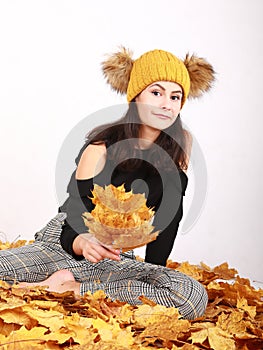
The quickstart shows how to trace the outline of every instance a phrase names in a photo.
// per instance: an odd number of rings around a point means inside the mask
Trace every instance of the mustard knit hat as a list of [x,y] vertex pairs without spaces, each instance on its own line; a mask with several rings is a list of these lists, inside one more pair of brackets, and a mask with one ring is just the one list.
[[102,63],[102,67],[103,73],[108,82],[115,91],[122,94],[127,94],[127,99],[129,103],[148,86],[157,81],[170,81],[179,84],[183,90],[182,107],[188,97],[194,98],[200,96],[211,88],[214,78],[215,73],[212,66],[204,59],[196,56],[187,54],[184,60],[178,58],[170,52],[156,49],[145,53],[135,60],[132,59],[132,52],[122,46],[120,51],[112,54]]
[[141,57],[134,61],[130,76],[127,92],[127,99],[129,103],[142,91],[148,86],[154,82],[159,81],[167,81],[174,82],[178,84],[183,88],[183,94],[182,105],[187,97],[189,93],[190,87],[190,79],[189,74],[186,67],[183,62],[171,53],[161,50],[154,50],[146,53],[141,56]]

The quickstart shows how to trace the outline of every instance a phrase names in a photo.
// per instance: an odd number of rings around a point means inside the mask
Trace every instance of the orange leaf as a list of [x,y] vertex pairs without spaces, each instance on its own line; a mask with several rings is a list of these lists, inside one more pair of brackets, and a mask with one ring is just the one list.
[[251,318],[255,318],[257,312],[256,311],[256,306],[249,306],[247,301],[248,300],[243,297],[239,298],[238,297],[237,304],[237,308],[241,309],[242,310],[246,311]]
[[209,343],[212,349],[215,350],[234,350],[236,349],[235,342],[229,335],[227,332],[225,332],[219,328],[218,327],[208,328],[208,335]]
[[229,269],[228,264],[225,262],[218,266],[213,269],[213,270],[218,276],[218,278],[226,280],[232,279],[236,276],[237,272],[237,270],[235,269]]
[[38,322],[34,319],[33,319],[29,316],[20,308],[15,308],[17,309],[4,310],[0,312],[0,318],[6,323],[10,323],[14,324],[23,325],[28,329],[30,329],[35,326],[36,326]]

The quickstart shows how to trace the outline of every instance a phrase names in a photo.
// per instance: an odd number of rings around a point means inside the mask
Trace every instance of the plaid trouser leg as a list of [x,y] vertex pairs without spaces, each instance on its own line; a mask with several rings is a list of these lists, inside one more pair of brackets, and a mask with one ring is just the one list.
[[63,212],[51,220],[43,229],[36,233],[35,238],[36,239],[33,243],[17,248],[9,249],[0,251],[0,279],[12,284],[18,282],[41,282],[55,272],[62,269],[69,269],[76,277],[80,273],[82,264],[65,252],[61,246],[59,241],[62,228],[62,223],[66,216]]
[[105,260],[96,264],[86,263],[83,270],[83,277],[81,285],[81,295],[88,291],[94,292],[101,289],[112,299],[116,299],[136,305],[140,304],[139,296],[143,295],[159,304],[169,307],[177,307],[182,316],[189,319],[193,319],[202,315],[206,309],[207,301],[207,294],[204,287],[198,282],[190,277],[179,272],[165,267],[137,261],[130,258],[123,257],[121,262]]

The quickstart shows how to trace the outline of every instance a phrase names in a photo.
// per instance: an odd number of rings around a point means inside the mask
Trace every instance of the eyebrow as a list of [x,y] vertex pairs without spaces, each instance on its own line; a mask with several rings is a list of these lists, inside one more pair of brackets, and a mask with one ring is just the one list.
[[[163,90],[165,91],[166,90],[162,85],[158,83],[153,83],[155,84],[150,85],[150,88],[156,86],[157,86]],[[172,91],[172,93],[178,93],[183,94],[181,90],[174,90],[176,91]]]

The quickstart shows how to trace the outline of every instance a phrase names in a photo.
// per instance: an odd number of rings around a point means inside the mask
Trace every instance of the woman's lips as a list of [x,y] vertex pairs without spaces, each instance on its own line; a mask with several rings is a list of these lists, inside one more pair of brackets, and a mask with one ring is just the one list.
[[153,113],[153,115],[161,119],[166,119],[164,120],[171,119],[171,116],[165,114],[157,113]]

